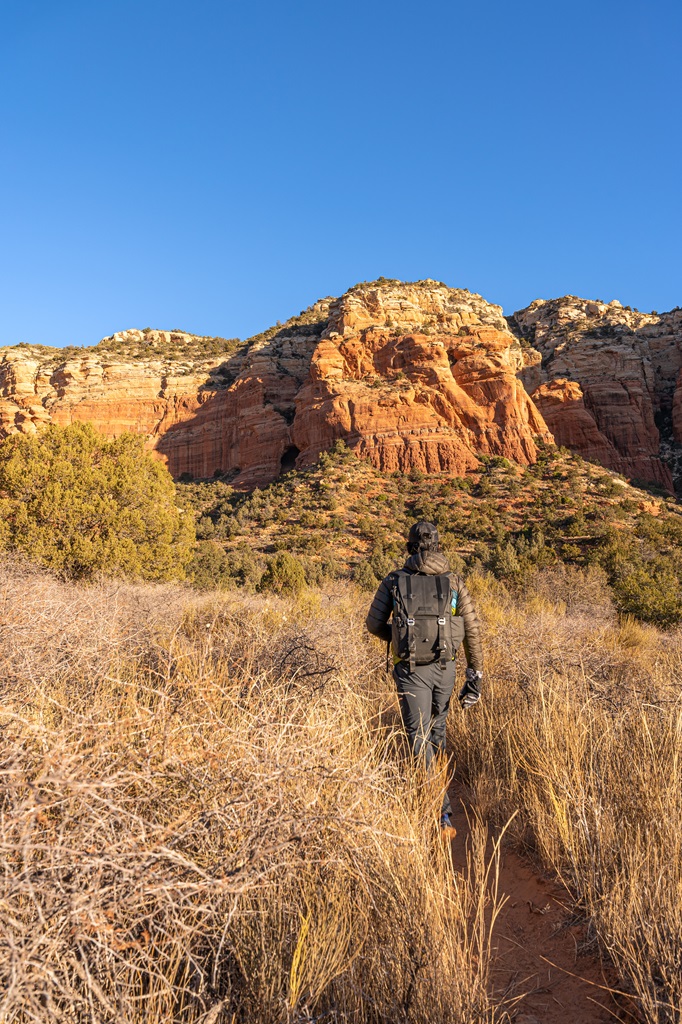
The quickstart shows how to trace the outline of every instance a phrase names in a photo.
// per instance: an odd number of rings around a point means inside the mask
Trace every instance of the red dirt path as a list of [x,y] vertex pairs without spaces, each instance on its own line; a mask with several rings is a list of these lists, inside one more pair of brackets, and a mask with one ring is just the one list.
[[[493,997],[507,1000],[509,1016],[517,1024],[605,1024],[617,1020],[633,1024],[636,1018],[614,1000],[606,989],[621,987],[613,970],[601,962],[594,945],[587,942],[587,927],[572,911],[569,893],[557,883],[543,878],[529,862],[502,845],[498,893],[508,897],[495,925],[494,934]],[[463,868],[466,862],[466,838],[469,828],[461,796],[455,788],[451,794],[457,836],[453,842],[453,860],[457,868]]]

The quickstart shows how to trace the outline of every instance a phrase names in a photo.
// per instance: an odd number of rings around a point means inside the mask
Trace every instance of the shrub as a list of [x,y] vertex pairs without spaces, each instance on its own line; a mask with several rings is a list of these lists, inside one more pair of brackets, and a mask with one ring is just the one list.
[[402,559],[402,553],[400,547],[396,545],[389,545],[385,548],[381,543],[377,543],[374,548],[369,563],[374,573],[378,579],[382,579],[391,572],[400,566]]
[[496,576],[501,577],[515,577],[519,575],[521,571],[521,565],[514,546],[510,541],[504,544],[497,544],[492,553],[489,564],[491,569]]
[[280,594],[294,594],[299,592],[306,586],[305,569],[299,559],[285,551],[280,551],[270,558],[266,569],[260,582],[258,589],[262,591],[269,591]]
[[471,480],[467,478],[454,477],[451,481],[452,486],[456,489],[467,492],[471,492],[474,486]]
[[243,548],[227,551],[220,544],[212,541],[198,543],[188,570],[188,578],[197,589],[204,590],[218,589],[222,590],[240,586],[253,588],[257,586],[263,574],[263,564],[249,548]]
[[442,549],[448,560],[451,570],[457,574],[464,575],[466,568],[466,563],[457,550],[456,540],[450,535],[446,535],[442,540]]
[[434,500],[427,493],[418,497],[413,506],[412,513],[415,519],[438,523],[439,513],[438,507]]
[[208,516],[202,516],[199,520],[196,526],[196,536],[198,540],[207,540],[211,538],[215,535],[216,529],[212,519]]
[[374,591],[378,587],[379,579],[368,561],[362,561],[353,569],[353,579],[356,584],[364,590],[369,591]]
[[325,534],[321,532],[312,532],[296,538],[295,545],[296,549],[302,552],[313,553],[317,553],[323,550],[327,544],[327,539]]
[[680,582],[669,559],[660,557],[651,562],[637,567],[622,578],[615,581],[613,586],[617,607],[623,612],[632,614],[645,621],[661,626],[668,626],[678,623],[682,618],[682,596],[680,592]]
[[321,587],[327,579],[326,566],[319,560],[303,555],[300,560],[304,570],[306,584],[310,587]]
[[89,579],[100,573],[129,576],[150,580],[184,578],[193,539],[191,518],[183,516],[175,503],[175,489],[168,470],[144,450],[142,437],[125,434],[111,441],[104,438],[89,424],[75,423],[64,428],[52,424],[37,436],[13,435],[0,444],[0,547],[21,552],[66,578]]

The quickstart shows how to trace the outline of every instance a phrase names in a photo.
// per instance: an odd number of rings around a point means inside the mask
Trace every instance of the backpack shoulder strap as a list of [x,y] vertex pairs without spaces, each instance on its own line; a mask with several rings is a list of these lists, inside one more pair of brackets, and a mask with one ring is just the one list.
[[400,570],[394,570],[386,576],[384,581],[393,600],[394,608],[399,594],[400,584],[400,580],[404,573]]
[[416,642],[414,630],[415,623],[414,612],[414,597],[413,578],[410,572],[400,570],[395,573],[396,583],[394,590],[394,601],[399,603],[401,613],[405,626],[407,642],[410,673],[416,669]]
[[445,637],[446,613],[446,609],[450,599],[450,580],[448,576],[442,575],[436,575],[435,581],[438,597],[438,646],[440,666],[443,671],[446,667],[447,661],[447,645]]

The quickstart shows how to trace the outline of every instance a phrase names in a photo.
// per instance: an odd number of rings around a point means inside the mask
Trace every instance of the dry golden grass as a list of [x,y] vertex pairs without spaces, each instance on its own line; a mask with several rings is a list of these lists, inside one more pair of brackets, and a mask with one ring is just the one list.
[[63,584],[11,562],[0,574],[0,663],[4,684],[0,770],[0,1020],[86,1022],[386,1022],[483,1022],[494,1018],[487,998],[492,888],[483,829],[473,831],[468,877],[457,875],[435,828],[444,772],[427,779],[404,759],[391,688],[378,667],[381,655],[361,634],[365,599],[350,592],[331,599],[311,594],[298,604],[235,595],[199,598],[182,588],[105,585],[85,589]]
[[[468,878],[456,874],[435,830],[443,772],[426,780],[404,757],[392,686],[381,669],[383,651],[362,634],[367,595],[341,588],[334,596],[308,591],[297,603],[235,594],[199,597],[179,587],[68,586],[11,562],[0,575],[0,669],[4,683],[0,777],[0,1021],[250,1022],[493,1022],[497,1013],[488,1000],[494,862],[486,861],[484,830],[473,829]],[[470,580],[486,625],[484,699],[467,714],[452,710],[449,740],[479,818],[500,828],[513,814],[512,837],[566,883],[650,1024],[682,1021],[682,698],[682,630],[663,634],[612,612],[602,576],[561,569],[536,575],[520,599],[485,577]]]
[[607,950],[649,1024],[682,1021],[682,700],[679,681],[682,673],[682,630],[664,634],[629,619],[617,621],[603,595],[601,580],[563,571],[536,578],[528,601],[514,601],[499,585],[482,578],[471,580],[489,626],[485,634],[487,659],[485,696],[472,716],[452,715],[450,740],[462,775],[483,818],[504,821],[513,810],[519,812],[512,826],[517,839],[565,882],[580,908],[593,919],[602,947]]

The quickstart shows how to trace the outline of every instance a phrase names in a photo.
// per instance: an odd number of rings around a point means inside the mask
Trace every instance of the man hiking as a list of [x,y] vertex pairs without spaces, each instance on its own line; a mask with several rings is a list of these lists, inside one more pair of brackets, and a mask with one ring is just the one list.
[[[458,646],[463,640],[467,661],[466,680],[459,694],[460,705],[464,710],[479,701],[483,662],[479,623],[472,600],[461,577],[452,573],[447,559],[440,549],[437,527],[432,523],[421,520],[411,527],[407,542],[408,557],[402,569],[391,573],[381,582],[372,602],[366,621],[369,632],[392,645],[394,665],[393,673],[398,692],[401,715],[412,753],[416,757],[423,756],[427,770],[435,755],[445,752],[446,721],[455,680],[455,657]],[[441,827],[447,835],[454,835],[450,818],[452,808],[446,791],[442,804]]]

